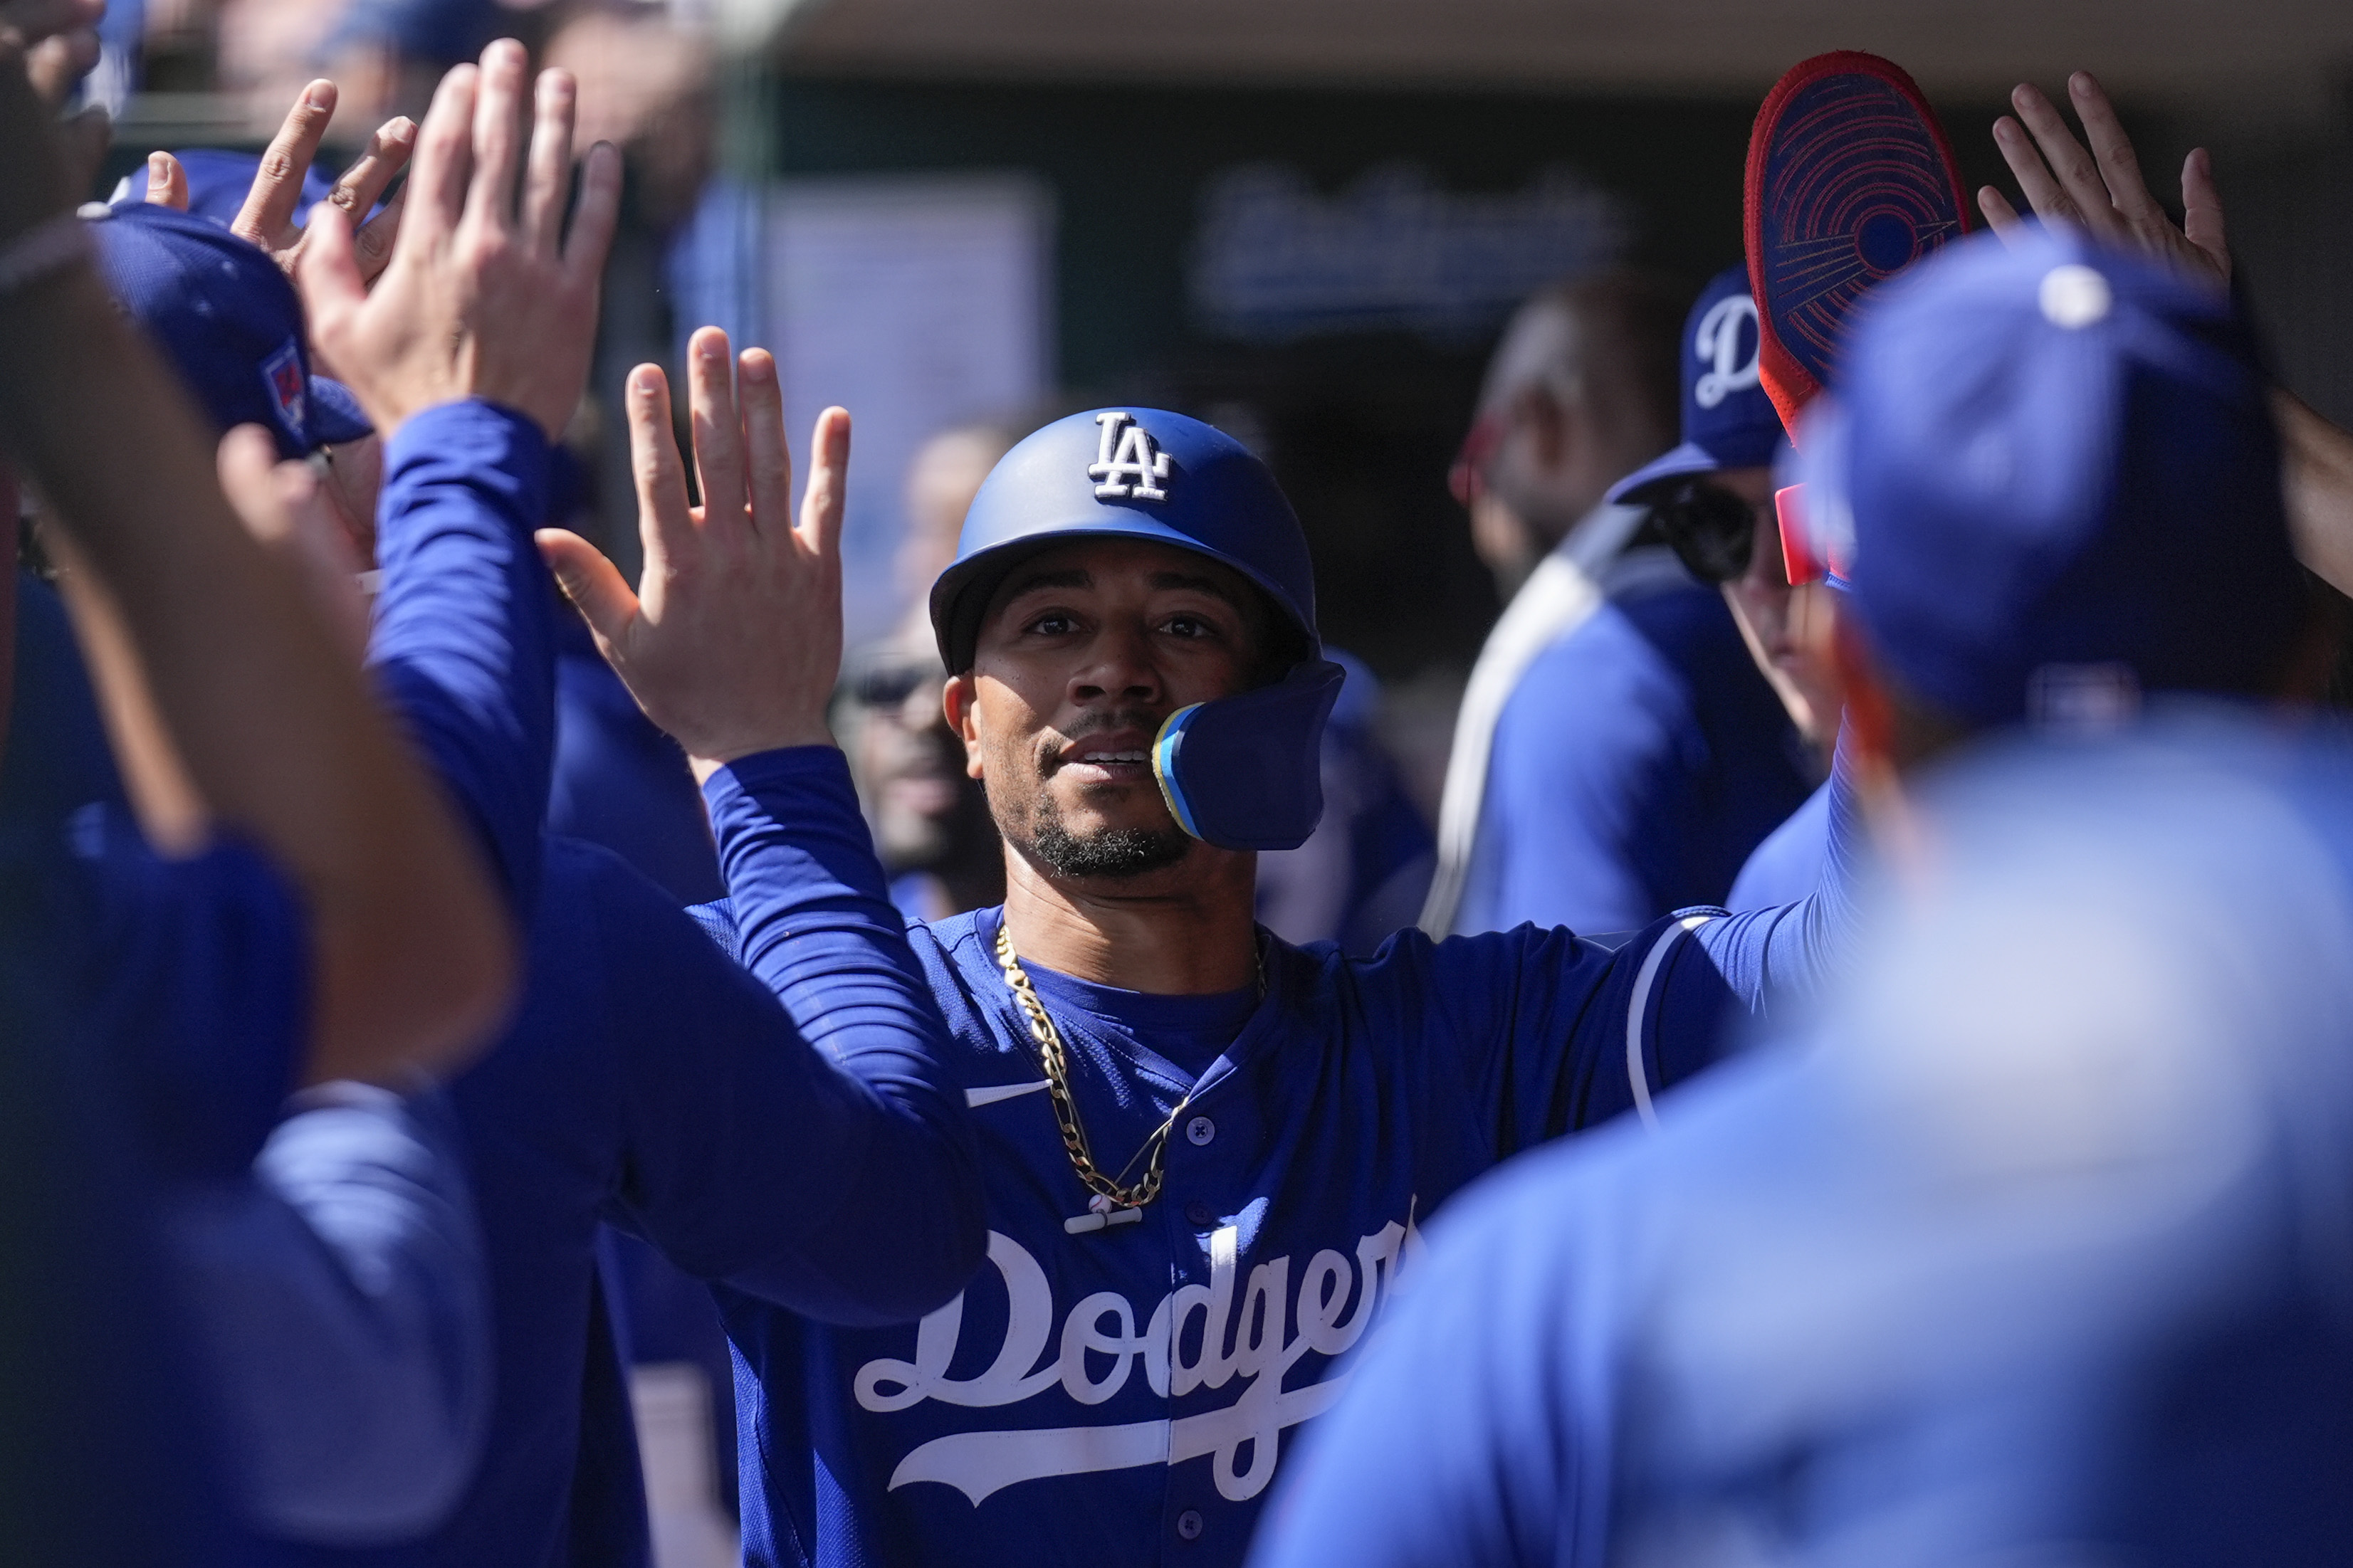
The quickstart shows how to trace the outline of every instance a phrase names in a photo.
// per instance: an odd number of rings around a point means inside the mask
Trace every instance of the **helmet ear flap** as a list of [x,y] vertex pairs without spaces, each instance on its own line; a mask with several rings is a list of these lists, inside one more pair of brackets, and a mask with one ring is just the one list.
[[1250,851],[1296,848],[1313,833],[1322,812],[1321,745],[1324,727],[1346,676],[1344,668],[1327,659],[1299,663],[1282,682],[1180,710],[1165,721],[1152,749],[1153,770],[1173,817],[1187,834],[1222,848]]

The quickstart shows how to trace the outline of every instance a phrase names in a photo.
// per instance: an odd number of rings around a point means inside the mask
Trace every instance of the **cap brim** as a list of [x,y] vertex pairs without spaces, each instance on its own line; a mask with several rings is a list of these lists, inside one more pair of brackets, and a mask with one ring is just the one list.
[[1685,442],[1618,481],[1607,493],[1606,500],[1614,504],[1641,504],[1651,499],[1651,492],[1674,479],[1719,471],[1722,466],[1715,457],[1697,443]]
[[309,432],[314,445],[327,445],[355,440],[375,434],[374,427],[363,411],[355,395],[344,384],[316,374],[311,376]]

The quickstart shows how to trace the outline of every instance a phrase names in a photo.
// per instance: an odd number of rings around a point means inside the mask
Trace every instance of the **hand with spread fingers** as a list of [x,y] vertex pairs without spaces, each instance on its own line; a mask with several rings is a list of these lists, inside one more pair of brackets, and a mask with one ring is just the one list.
[[[339,92],[334,83],[323,79],[308,83],[264,153],[232,231],[263,247],[290,275],[298,270],[309,232],[294,223],[304,183],[335,110]],[[371,282],[389,262],[406,195],[406,188],[372,218],[367,216],[410,157],[417,135],[415,123],[403,115],[386,121],[375,131],[359,157],[336,180],[327,198],[357,228],[353,243],[361,279]],[[190,199],[185,172],[171,153],[159,151],[149,155],[146,201],[185,211]]]
[[[2003,116],[1995,122],[1994,138],[2035,215],[2047,223],[2072,225],[2104,243],[2152,257],[2175,270],[2227,286],[2232,269],[2221,203],[2206,148],[2190,152],[2180,174],[2185,222],[2179,227],[2148,191],[2136,153],[2107,96],[2088,71],[2072,75],[2068,92],[2090,150],[2073,137],[2059,110],[2030,83],[2014,88],[2010,100],[2019,118]],[[1997,232],[2014,230],[2022,221],[2005,195],[1989,184],[1978,193],[1980,210]]]
[[578,199],[566,232],[575,88],[568,72],[543,71],[536,82],[527,145],[523,129],[527,58],[520,43],[501,39],[484,50],[480,66],[460,65],[445,75],[418,131],[405,208],[389,261],[371,292],[364,281],[348,214],[332,202],[317,205],[295,269],[319,362],[354,391],[380,434],[387,437],[412,415],[438,404],[477,397],[519,410],[553,438],[570,419],[585,385],[595,335],[600,276],[617,214],[621,173],[618,152],[601,142],[586,158]]
[[[602,651],[650,718],[685,749],[700,779],[735,758],[788,746],[832,744],[825,713],[839,670],[842,637],[839,540],[850,420],[839,407],[820,414],[811,439],[811,469],[796,527],[791,502],[792,474],[776,363],[766,350],[747,350],[736,360],[725,332],[706,326],[689,343],[690,408],[703,506],[689,506],[665,377],[653,364],[638,366],[628,381],[628,411],[646,564],[636,594],[594,545],[564,530],[543,531],[539,545],[567,595],[586,618]],[[733,381],[741,367],[740,402]]]

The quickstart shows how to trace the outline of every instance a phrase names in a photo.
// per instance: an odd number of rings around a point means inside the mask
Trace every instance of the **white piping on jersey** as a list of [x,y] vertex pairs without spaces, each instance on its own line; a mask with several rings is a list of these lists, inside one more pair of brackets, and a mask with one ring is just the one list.
[[1045,1089],[1049,1087],[1048,1080],[1040,1079],[1026,1083],[968,1089],[965,1093],[968,1108],[976,1109],[1016,1097]]
[[1657,1131],[1659,1124],[1642,1055],[1642,1033],[1653,982],[1672,949],[1688,933],[1715,917],[1704,915],[1687,916],[1661,934],[1647,953],[1637,975],[1629,1009],[1626,1050],[1627,1071],[1638,1116],[1648,1129]]

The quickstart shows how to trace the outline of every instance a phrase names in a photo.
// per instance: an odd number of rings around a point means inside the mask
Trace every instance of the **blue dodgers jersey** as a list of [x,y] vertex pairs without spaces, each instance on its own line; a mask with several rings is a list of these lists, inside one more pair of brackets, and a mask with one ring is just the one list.
[[[1239,1562],[1291,1434],[1338,1396],[1355,1350],[1418,1255],[1419,1224],[1459,1187],[1519,1148],[1615,1116],[1710,1060],[1728,1000],[1720,956],[1666,921],[1615,952],[1558,931],[1526,930],[1437,943],[1407,931],[1368,961],[1263,936],[1268,994],[1196,1088],[1178,1070],[1073,1008],[1058,1011],[1081,1114],[1101,1164],[1115,1169],[1193,1089],[1169,1141],[1164,1192],[1135,1223],[1074,1236],[1064,1227],[1087,1204],[1061,1142],[1029,1034],[992,952],[1001,911],[990,909],[911,931],[954,1039],[952,1061],[978,1124],[989,1228],[988,1264],[958,1299],[915,1324],[875,1330],[827,1329],[722,1289],[740,1376],[745,1559],[752,1563]],[[724,942],[727,910],[700,912]]]

